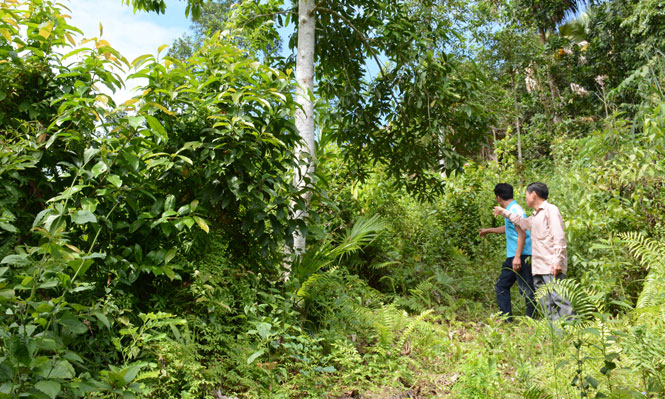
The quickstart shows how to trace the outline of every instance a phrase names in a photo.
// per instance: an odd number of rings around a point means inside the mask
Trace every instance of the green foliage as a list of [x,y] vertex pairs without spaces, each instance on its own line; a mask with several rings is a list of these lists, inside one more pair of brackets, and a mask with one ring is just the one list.
[[[296,108],[289,61],[272,57],[278,42],[277,26],[290,24],[296,11],[279,2],[242,2],[224,25],[232,30],[203,37],[203,26],[211,25],[222,5],[188,1],[189,11],[201,17],[196,45],[190,56],[142,56],[130,62],[101,38],[79,41],[78,33],[53,1],[4,1],[0,10],[0,299],[0,397],[70,398],[87,397],[217,398],[222,397],[521,397],[663,397],[665,388],[662,262],[665,113],[659,33],[661,5],[653,1],[613,1],[590,7],[575,31],[551,29],[577,2],[352,2],[318,5],[318,81],[320,136],[310,221],[289,220],[305,205],[291,183],[298,139],[291,119]],[[578,315],[563,325],[518,317],[510,324],[495,314],[493,285],[504,250],[501,236],[480,241],[477,228],[502,223],[491,216],[496,182],[510,182],[520,202],[525,182],[545,180],[566,221],[570,277],[545,288],[538,295],[554,290],[571,300]],[[309,248],[294,261],[290,281],[281,281],[284,253],[296,228],[309,233]],[[148,82],[134,99],[118,105],[100,88],[121,89],[119,69]],[[124,1],[138,9],[164,12],[165,1]],[[367,76],[367,56],[390,60],[376,76]],[[428,194],[428,203],[409,196],[410,191]],[[467,21],[468,10],[485,17]],[[270,66],[256,62],[259,49]]]
[[[49,1],[32,3],[3,3],[3,49],[1,66],[8,76],[27,76],[27,80],[3,80],[2,91],[9,94],[2,113],[7,130],[2,141],[2,236],[17,245],[3,256],[0,281],[2,296],[2,394],[82,397],[93,391],[103,395],[132,397],[146,390],[143,381],[158,377],[157,348],[175,346],[170,340],[183,341],[184,321],[167,312],[153,311],[149,304],[168,311],[160,287],[173,285],[195,271],[179,255],[206,245],[202,233],[223,225],[219,230],[236,233],[230,249],[263,251],[266,260],[277,254],[295,224],[289,221],[289,202],[294,193],[289,172],[297,162],[290,151],[298,139],[290,122],[293,106],[289,76],[260,64],[219,36],[212,38],[189,63],[143,55],[130,63],[98,37],[83,43],[81,48],[64,55],[55,52],[56,46],[75,45],[75,29],[66,24],[58,8]],[[147,85],[138,97],[119,105],[97,90],[104,85],[114,90],[123,84],[110,68],[132,67],[133,76],[147,78]],[[248,267],[279,275],[279,268],[250,257]],[[40,72],[38,86],[49,88],[20,97]],[[224,307],[213,286],[211,306]],[[35,110],[20,104],[29,100]],[[13,48],[23,48],[19,57]]]
[[653,239],[647,238],[638,233],[633,232],[629,233],[621,234],[624,244],[634,256],[638,258],[641,266],[648,270],[648,274],[644,282],[642,291],[637,299],[636,310],[643,311],[655,310],[657,314],[662,311],[665,304],[663,293],[665,292],[663,284],[665,276],[665,269],[663,266],[663,261],[665,254],[665,247],[662,242]]
[[307,297],[307,287],[312,284],[312,281],[320,277],[319,271],[329,266],[335,262],[339,263],[346,256],[352,255],[373,242],[385,227],[385,225],[377,215],[370,218],[360,218],[354,224],[339,240],[339,244],[335,245],[332,237],[328,237],[325,241],[316,245],[315,249],[308,250],[305,254],[298,256],[292,264],[292,276],[302,283],[298,291],[298,295],[302,297]]

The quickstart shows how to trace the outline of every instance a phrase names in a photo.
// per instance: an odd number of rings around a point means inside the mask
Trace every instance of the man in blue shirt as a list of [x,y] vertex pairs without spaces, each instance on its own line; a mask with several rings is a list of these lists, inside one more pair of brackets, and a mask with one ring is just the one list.
[[[519,291],[525,299],[526,305],[526,316],[533,317],[534,310],[534,286],[531,266],[529,258],[531,254],[531,240],[530,233],[513,224],[508,218],[504,218],[504,226],[493,228],[484,228],[479,231],[481,238],[490,233],[506,235],[506,259],[503,264],[495,286],[498,306],[501,312],[508,316],[508,320],[512,321],[512,314],[510,290],[514,283],[518,282]],[[513,198],[513,187],[505,183],[498,183],[494,190],[498,204],[507,210],[526,218],[525,212]]]

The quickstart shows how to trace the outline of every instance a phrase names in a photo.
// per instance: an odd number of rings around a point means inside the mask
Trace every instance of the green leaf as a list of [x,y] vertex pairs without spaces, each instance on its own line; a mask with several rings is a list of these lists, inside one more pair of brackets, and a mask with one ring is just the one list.
[[0,393],[7,395],[8,395],[12,392],[14,385],[10,382],[6,382],[1,385],[0,386]]
[[110,323],[107,317],[102,313],[98,311],[93,311],[93,313],[98,320],[108,329],[110,329]]
[[0,263],[4,264],[19,265],[25,265],[30,264],[30,261],[27,254],[23,254],[21,255],[9,255],[3,258],[1,262]]
[[107,179],[108,181],[118,188],[122,186],[122,181],[119,176],[115,175],[116,174],[112,174],[107,177]]
[[165,211],[166,210],[174,210],[175,206],[175,199],[174,195],[168,195],[166,198],[164,206]]
[[595,328],[586,328],[581,332],[585,333],[595,335],[600,338],[601,336],[601,334],[599,330]]
[[130,167],[134,170],[138,170],[139,164],[139,158],[134,153],[127,151],[126,151],[122,153],[123,158],[126,160]]
[[91,212],[86,210],[80,210],[75,212],[75,213],[71,215],[72,222],[77,224],[96,223],[97,223],[97,219],[95,215]]
[[141,365],[133,365],[135,366],[130,366],[123,369],[120,373],[122,375],[123,381],[127,384],[128,384],[135,379],[138,373],[142,367]]
[[66,360],[60,360],[52,364],[52,361],[40,366],[34,371],[36,375],[40,376],[44,378],[57,379],[72,379],[75,375],[75,371],[72,365]]
[[256,323],[256,328],[257,332],[261,338],[262,340],[266,340],[270,334],[270,333],[272,326],[270,323],[263,322],[260,322]]
[[187,228],[191,229],[191,228],[194,224],[195,223],[194,219],[190,217],[185,217],[187,218],[183,218],[182,223],[187,226]]
[[100,152],[100,150],[99,149],[91,148],[87,148],[84,152],[84,163],[87,164],[94,156]]
[[164,263],[167,264],[175,257],[177,253],[177,249],[175,248],[171,248],[166,254],[164,259]]
[[35,388],[44,393],[52,399],[56,399],[55,398],[61,390],[61,385],[54,381],[40,381],[35,384]]
[[265,353],[265,349],[260,349],[260,350],[252,354],[247,360],[247,364],[249,365],[253,363],[256,359]]
[[95,178],[99,176],[101,174],[107,171],[108,169],[107,165],[102,161],[99,161],[91,170],[92,173]]
[[196,216],[193,216],[193,218],[200,228],[206,232],[207,233],[209,233],[209,227],[205,221],[205,220],[200,217]]
[[585,379],[589,384],[590,385],[595,389],[598,387],[599,383],[596,379],[590,376],[585,377]]
[[16,227],[11,224],[4,222],[0,222],[0,228],[1,228],[12,233],[19,233],[19,231]]
[[130,225],[129,229],[130,233],[134,233],[136,231],[145,223],[145,219],[137,219]]
[[159,137],[166,142],[167,140],[168,142],[168,135],[165,129],[161,123],[153,116],[148,115],[146,118],[148,123],[151,128],[157,135]]
[[132,116],[128,117],[128,119],[129,124],[135,129],[137,129],[144,124],[146,120],[145,117],[141,116]]
[[81,334],[87,332],[87,328],[85,324],[84,324],[75,316],[71,313],[67,311],[58,321],[59,324],[65,327],[73,333],[76,334]]

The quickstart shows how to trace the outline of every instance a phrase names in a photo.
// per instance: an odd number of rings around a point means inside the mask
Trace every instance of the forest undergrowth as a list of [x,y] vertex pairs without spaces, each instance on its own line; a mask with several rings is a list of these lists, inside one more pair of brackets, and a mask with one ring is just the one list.
[[[300,106],[296,100],[292,61],[275,56],[275,21],[244,20],[252,34],[231,28],[195,38],[196,46],[127,60],[103,38],[82,39],[61,6],[50,0],[2,0],[0,18],[0,398],[156,398],[254,399],[513,398],[665,398],[665,93],[665,58],[659,48],[659,2],[616,0],[595,5],[594,13],[560,26],[568,10],[559,10],[539,25],[533,6],[522,2],[461,2],[453,9],[493,23],[477,27],[458,20],[437,27],[419,23],[426,17],[451,18],[447,1],[432,9],[410,1],[385,1],[376,8],[394,23],[367,18],[376,40],[397,64],[372,82],[361,82],[362,68],[347,71],[331,49],[318,82],[316,112],[319,132],[314,167],[300,153],[301,140],[293,119]],[[506,251],[503,237],[479,238],[478,229],[504,223],[492,215],[495,183],[511,183],[522,206],[525,186],[532,181],[545,181],[565,220],[570,272],[555,288],[572,302],[577,316],[563,323],[524,317],[524,302],[513,287],[514,323],[498,314],[494,284]],[[124,88],[121,69],[144,80],[135,97],[118,105],[109,93]],[[468,39],[454,30],[473,29],[481,45],[439,53],[432,44],[448,49],[451,38]],[[239,9],[250,13],[274,6],[267,15],[290,15],[276,3],[244,1]],[[304,252],[293,251],[298,233],[308,239]],[[522,5],[532,11],[532,22],[518,19]],[[294,175],[311,167],[301,186],[294,184]],[[394,96],[390,78],[404,90],[402,101]],[[340,70],[353,73],[359,80],[349,86]],[[619,47],[621,58],[607,49],[608,42]],[[625,11],[636,27],[623,25]],[[131,2],[158,7],[161,2]]]

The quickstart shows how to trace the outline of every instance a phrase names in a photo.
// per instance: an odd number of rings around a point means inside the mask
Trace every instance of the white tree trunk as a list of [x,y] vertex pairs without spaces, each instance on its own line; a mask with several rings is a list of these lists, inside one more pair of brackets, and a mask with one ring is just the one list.
[[[298,39],[296,69],[296,79],[298,86],[296,90],[296,101],[299,106],[295,114],[295,126],[304,143],[296,148],[296,157],[300,159],[307,159],[308,162],[296,170],[295,183],[299,189],[307,189],[308,182],[314,171],[314,161],[315,149],[314,132],[315,128],[314,117],[314,105],[312,99],[312,95],[314,87],[314,62],[315,40],[315,0],[299,0],[298,33]],[[296,231],[293,236],[294,240],[294,250],[297,255],[305,252],[306,238],[300,231]],[[299,210],[294,212],[293,219],[304,219],[308,214],[307,210]],[[305,203],[309,204],[312,192],[308,190],[304,196]]]
[[522,161],[522,154],[521,131],[521,125],[520,116],[517,98],[517,91],[515,75],[515,70],[511,70],[512,83],[513,101],[515,116],[515,123],[517,134],[518,159],[518,161],[521,165]]

